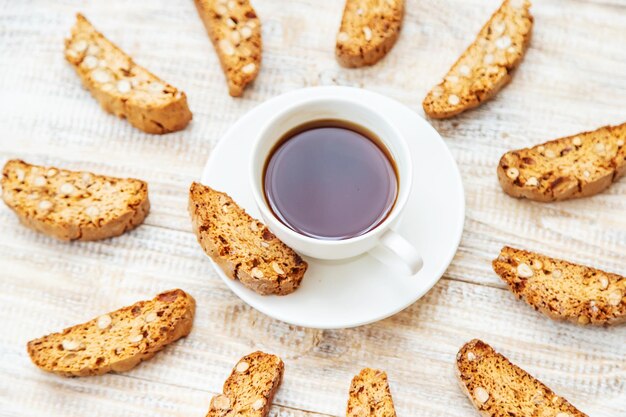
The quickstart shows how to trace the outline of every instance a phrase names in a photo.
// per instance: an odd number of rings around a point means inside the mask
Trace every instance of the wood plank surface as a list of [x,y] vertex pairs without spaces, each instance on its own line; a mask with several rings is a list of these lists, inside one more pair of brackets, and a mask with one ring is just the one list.
[[[600,195],[583,200],[547,205],[511,199],[501,192],[495,173],[498,158],[507,150],[626,120],[626,0],[534,0],[535,26],[531,48],[511,83],[494,101],[454,119],[433,122],[453,152],[463,176],[467,203],[466,227],[458,253],[443,279],[421,300],[392,318],[356,329],[324,331],[300,328],[267,318],[244,304],[217,277],[191,234],[186,205],[188,184],[199,178],[204,164],[225,130],[245,112],[272,96],[302,87],[320,85],[348,85],[366,88],[398,99],[420,114],[423,95],[440,79],[498,5],[498,0],[407,0],[407,13],[399,43],[384,60],[370,69],[346,70],[334,61],[334,39],[344,2],[337,0],[254,0],[254,4],[263,23],[264,55],[260,77],[242,99],[229,98],[216,56],[191,1],[143,0],[128,1],[0,0],[0,163],[13,158],[148,180],[153,210],[143,226],[119,238],[93,243],[60,243],[23,228],[5,205],[0,205],[0,323],[0,416],[203,416],[237,358],[257,348],[279,354],[286,362],[285,380],[272,409],[273,416],[344,415],[350,378],[365,365],[387,370],[399,416],[478,416],[456,386],[453,369],[455,353],[467,339],[483,338],[591,416],[626,417],[626,327],[586,328],[551,321],[514,299],[489,267],[503,243],[516,245],[626,274],[626,179]],[[26,341],[176,286],[187,290],[198,300],[197,320],[190,336],[126,374],[68,380],[43,373],[31,364],[25,350]],[[85,90],[63,57],[62,46],[78,10],[143,65],[186,92],[195,119],[185,131],[163,136],[148,135],[103,112]]]

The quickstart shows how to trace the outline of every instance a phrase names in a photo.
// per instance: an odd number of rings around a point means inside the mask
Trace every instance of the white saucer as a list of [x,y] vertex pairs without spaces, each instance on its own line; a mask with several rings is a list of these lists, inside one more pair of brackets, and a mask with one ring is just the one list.
[[424,260],[424,268],[414,276],[405,276],[390,269],[368,255],[333,263],[305,258],[309,265],[300,288],[288,296],[261,296],[230,279],[214,264],[216,271],[235,294],[252,307],[273,318],[299,326],[324,329],[348,328],[366,324],[386,318],[406,308],[421,297],[436,284],[454,257],[463,231],[465,206],[463,186],[458,168],[444,141],[431,125],[411,110],[395,100],[366,90],[344,87],[315,87],[293,91],[266,101],[242,117],[227,131],[213,151],[202,175],[202,183],[227,193],[253,217],[261,218],[252,196],[246,166],[254,137],[259,130],[276,112],[305,98],[348,96],[377,108],[408,137],[414,165],[413,189],[404,214],[396,229],[418,249]]

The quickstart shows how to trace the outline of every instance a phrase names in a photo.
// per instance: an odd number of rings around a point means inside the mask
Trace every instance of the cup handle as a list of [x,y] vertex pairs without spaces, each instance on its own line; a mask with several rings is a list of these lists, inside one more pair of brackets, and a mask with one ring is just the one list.
[[369,254],[381,262],[393,268],[400,269],[409,275],[415,275],[423,266],[423,262],[422,258],[413,245],[398,233],[392,230],[387,230],[380,239],[378,245],[369,251]]

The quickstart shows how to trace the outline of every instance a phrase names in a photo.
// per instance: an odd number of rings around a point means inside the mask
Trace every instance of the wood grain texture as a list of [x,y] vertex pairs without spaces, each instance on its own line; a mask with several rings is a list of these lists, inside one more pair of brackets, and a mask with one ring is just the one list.
[[[229,98],[216,56],[191,1],[150,0],[93,2],[34,0],[17,2],[0,0],[0,164],[14,156],[33,162],[148,180],[153,208],[144,225],[120,238],[92,243],[60,243],[23,228],[5,206],[0,207],[0,323],[0,416],[122,416],[203,416],[238,357],[257,349],[279,354],[285,361],[285,378],[271,413],[275,416],[344,415],[350,378],[364,366],[387,370],[398,416],[477,416],[453,380],[454,354],[466,340],[480,337],[591,416],[626,417],[626,326],[594,329],[553,322],[515,300],[491,270],[490,262],[504,243],[626,274],[626,179],[590,199],[548,205],[511,199],[501,192],[494,172],[501,153],[577,132],[626,121],[626,0],[536,0],[533,10],[536,20],[532,45],[511,84],[492,101],[455,119],[433,122],[453,152],[461,170],[466,191],[467,219],[461,246],[444,279],[424,298],[393,318],[354,330],[324,331],[298,328],[270,319],[247,306],[227,289],[211,268],[191,232],[186,206],[188,185],[199,178],[206,159],[224,131],[242,114],[272,96],[306,86],[337,84],[364,87],[396,98],[421,114],[421,101],[428,90],[436,84],[499,4],[499,0],[447,0],[439,2],[408,0],[402,34],[393,50],[374,68],[343,70],[334,59],[334,44],[343,4],[332,0],[255,0],[254,5],[263,22],[264,60],[258,79],[240,100]],[[194,296],[199,304],[192,334],[127,374],[85,379],[64,379],[42,373],[30,363],[25,350],[26,341],[177,286]],[[146,135],[101,110],[63,59],[62,46],[77,11],[82,11],[95,26],[147,68],[187,93],[194,119],[186,130],[163,136]]]

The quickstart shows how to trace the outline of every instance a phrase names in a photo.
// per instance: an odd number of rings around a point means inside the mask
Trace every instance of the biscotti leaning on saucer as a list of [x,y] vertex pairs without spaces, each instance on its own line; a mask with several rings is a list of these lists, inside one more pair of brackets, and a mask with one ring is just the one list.
[[195,311],[195,300],[181,289],[176,289],[158,294],[154,299],[140,302],[100,316],[82,324],[28,342],[27,351],[33,363],[43,370],[65,376],[86,376],[99,375],[111,372],[124,372],[133,368],[141,362],[150,359],[167,345],[189,334],[192,327]]
[[592,324],[597,325],[614,324],[626,321],[626,277],[532,252],[504,246],[497,259],[492,262],[494,271],[506,282],[510,289],[518,298],[522,299],[535,309],[556,320],[565,320],[580,324]]
[[388,382],[386,373],[377,369],[363,368],[360,373],[353,378],[351,383],[346,414],[347,417],[395,417],[396,414]]
[[351,68],[372,65],[376,63],[389,52],[397,40],[401,29],[404,13],[404,0],[346,0],[341,23],[336,40],[336,58],[342,66]]
[[519,367],[513,364],[505,357],[497,352],[489,345],[479,340],[474,339],[463,346],[457,354],[456,362],[457,374],[461,389],[483,417],[539,416],[562,417],[589,417],[578,410],[565,399],[555,394],[551,389]]
[[262,57],[262,46],[261,23],[249,0],[195,0],[196,7],[203,23],[216,51],[226,78],[230,95],[234,97],[241,96],[246,86],[255,80],[260,69]]
[[505,0],[500,7],[483,27],[472,44],[465,51],[448,72],[441,83],[436,86],[428,93],[423,102],[424,111],[429,117],[438,119],[450,117],[476,107],[495,96],[511,80],[513,71],[521,62],[530,42],[533,18],[530,12],[530,0]]
[[262,295],[288,295],[299,287],[308,266],[300,256],[282,242],[262,223],[250,216],[226,194],[198,183],[193,183],[190,188],[189,199],[189,209],[194,231],[202,248],[220,267],[230,278],[241,281],[245,286]]
[[268,416],[273,399],[282,381],[284,370],[284,362],[277,356],[258,351],[245,356],[238,362],[225,382],[223,388],[223,393],[215,396],[211,399],[207,417],[222,417],[238,415],[248,417],[264,417]]
[[511,196],[542,202],[557,201],[590,196],[602,192],[626,173],[626,123],[620,125],[602,127],[596,130],[554,140],[533,147],[508,152],[502,156],[497,169],[498,178],[503,190]]
[[15,213],[23,224],[32,229],[61,240],[70,240],[93,241],[120,235],[142,223],[149,212],[148,187],[144,181],[130,178],[120,178],[98,175],[88,172],[79,172],[44,166],[32,165],[20,160],[10,160],[4,166],[2,180],[2,199]]
[[76,23],[72,29],[70,38],[65,40],[65,57],[75,70],[81,79],[83,84],[106,111],[126,119],[135,127],[145,132],[160,134],[181,130],[191,121],[192,115],[188,107],[186,95],[136,63],[125,53],[96,30],[83,15],[78,13]]

